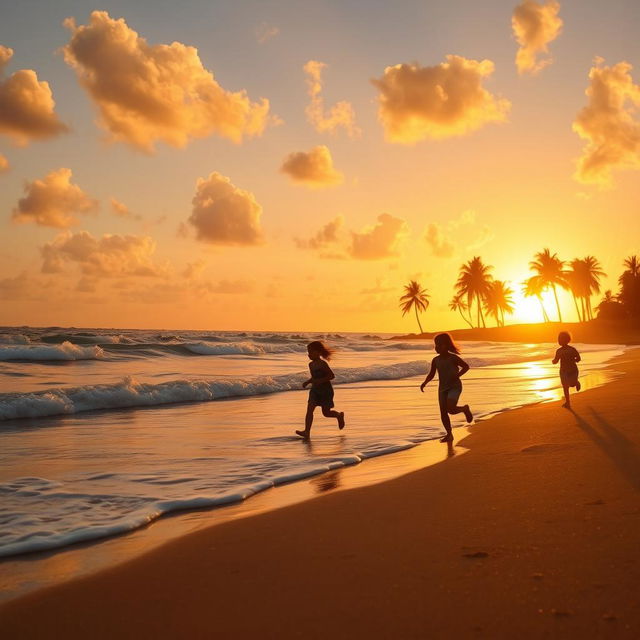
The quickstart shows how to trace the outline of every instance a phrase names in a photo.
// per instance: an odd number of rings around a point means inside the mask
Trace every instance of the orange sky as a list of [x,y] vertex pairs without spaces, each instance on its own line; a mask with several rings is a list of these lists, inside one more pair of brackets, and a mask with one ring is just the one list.
[[[19,6],[6,10],[0,29],[0,201],[5,218],[0,244],[0,324],[325,331],[415,331],[415,318],[401,316],[397,302],[408,279],[416,279],[430,292],[431,304],[422,321],[425,330],[463,326],[461,318],[447,309],[460,264],[477,254],[517,291],[515,321],[540,321],[539,306],[518,293],[534,253],[548,247],[566,260],[595,254],[608,274],[602,288],[615,288],[624,257],[638,252],[639,82],[636,70],[640,49],[631,26],[640,9],[625,2],[491,2],[481,7],[458,0],[450,2],[360,3],[305,3],[306,13],[250,1],[234,8],[225,3],[186,2],[179,10],[144,1],[134,8],[112,1],[91,15],[78,0],[62,10],[43,2],[38,13]],[[572,299],[561,293],[564,317],[575,320]]]

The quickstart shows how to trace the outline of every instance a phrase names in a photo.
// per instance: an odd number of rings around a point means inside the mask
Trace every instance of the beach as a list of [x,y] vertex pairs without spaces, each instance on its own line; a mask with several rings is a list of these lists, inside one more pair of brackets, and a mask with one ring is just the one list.
[[470,435],[455,444],[468,452],[432,466],[377,485],[323,495],[295,505],[219,525],[185,536],[121,565],[48,589],[41,590],[1,605],[0,620],[6,638],[87,637],[97,638],[302,637],[430,637],[637,637],[640,632],[640,611],[637,587],[640,577],[637,543],[640,538],[640,465],[636,379],[640,372],[640,352],[632,348],[611,363],[624,376],[574,396],[572,413],[553,401],[506,412],[471,428]]

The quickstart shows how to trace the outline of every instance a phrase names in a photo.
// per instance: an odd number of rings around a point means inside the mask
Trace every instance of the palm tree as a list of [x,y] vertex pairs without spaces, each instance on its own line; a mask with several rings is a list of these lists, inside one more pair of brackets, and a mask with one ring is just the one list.
[[594,256],[587,256],[583,259],[584,267],[584,278],[585,294],[587,318],[592,321],[593,317],[593,312],[591,302],[591,296],[600,292],[600,279],[606,277],[606,273],[603,271],[599,262]]
[[463,320],[473,329],[473,325],[471,321],[465,314],[469,311],[469,307],[463,298],[461,294],[458,294],[453,297],[449,304],[450,310],[459,312]]
[[[574,302],[579,322],[585,321],[586,311],[584,299],[586,290],[585,285],[585,264],[583,260],[579,259],[574,259],[569,264],[572,269],[565,271],[565,277],[569,291],[571,292]],[[578,304],[580,298],[582,310]]]
[[546,288],[542,282],[541,277],[535,275],[528,278],[523,284],[523,292],[526,297],[536,296],[538,298],[541,308],[544,322],[549,322],[550,320],[548,315],[544,306],[542,295]]
[[545,287],[551,287],[554,294],[559,321],[562,322],[562,318],[556,289],[557,285],[566,288],[567,285],[563,270],[564,262],[558,258],[556,253],[552,254],[546,247],[543,251],[535,254],[534,259],[529,265],[531,270],[536,272],[540,277]]
[[490,288],[484,300],[485,309],[489,315],[493,315],[496,320],[498,326],[505,326],[505,321],[504,316],[505,312],[509,314],[513,313],[514,308],[513,297],[513,290],[507,286],[506,282],[499,280],[493,280],[490,284]]
[[621,289],[618,298],[623,305],[628,314],[634,317],[640,315],[640,259],[635,254],[625,259],[624,264],[625,270],[619,278],[619,282]]
[[414,308],[416,319],[419,325],[420,333],[424,333],[419,318],[418,313],[426,310],[430,304],[429,297],[426,290],[422,288],[418,282],[412,279],[404,288],[405,292],[403,296],[400,297],[400,308],[401,306],[403,316],[410,311],[412,307]]
[[492,278],[490,271],[493,267],[485,265],[480,257],[475,257],[460,267],[460,274],[456,285],[457,295],[467,297],[467,306],[471,312],[474,299],[476,303],[478,328],[482,322],[482,327],[486,327],[484,316],[482,312],[482,303],[489,291]]

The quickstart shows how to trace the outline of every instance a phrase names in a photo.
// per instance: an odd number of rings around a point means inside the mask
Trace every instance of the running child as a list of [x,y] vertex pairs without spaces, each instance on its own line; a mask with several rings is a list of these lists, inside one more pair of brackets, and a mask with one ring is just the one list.
[[438,396],[440,412],[442,422],[447,434],[439,441],[443,442],[451,442],[453,438],[449,414],[453,415],[463,413],[469,424],[474,420],[468,404],[459,407],[457,403],[462,392],[462,384],[460,379],[470,368],[468,364],[458,356],[460,351],[448,333],[442,333],[435,336],[434,341],[434,347],[438,355],[433,358],[430,370],[420,387],[421,392],[424,392],[424,387],[438,374],[439,385],[438,390]]
[[308,401],[304,430],[295,430],[297,434],[308,440],[313,420],[315,407],[320,406],[325,417],[331,417],[337,419],[339,429],[343,429],[345,425],[344,412],[333,411],[334,403],[334,392],[331,381],[336,377],[327,363],[333,352],[320,341],[313,341],[307,345],[308,356],[310,360],[309,367],[311,377],[302,384],[303,389],[311,385]]
[[571,336],[569,332],[563,331],[558,334],[558,342],[560,346],[557,350],[552,363],[556,364],[560,361],[560,376],[565,398],[565,402],[562,406],[567,409],[571,408],[569,389],[574,386],[579,393],[581,386],[578,377],[579,373],[577,363],[581,361],[581,357],[578,351],[574,347],[570,346]]

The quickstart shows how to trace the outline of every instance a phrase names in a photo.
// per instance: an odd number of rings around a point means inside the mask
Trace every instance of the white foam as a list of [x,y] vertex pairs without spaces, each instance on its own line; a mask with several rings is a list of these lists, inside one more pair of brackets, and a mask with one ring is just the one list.
[[99,359],[104,359],[104,351],[98,346],[90,346],[84,347],[76,345],[68,341],[66,341],[59,345],[39,345],[0,347],[0,361],[18,360],[41,361],[65,361]]

